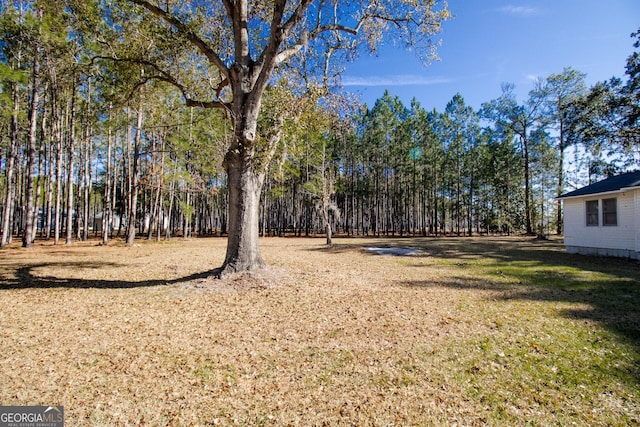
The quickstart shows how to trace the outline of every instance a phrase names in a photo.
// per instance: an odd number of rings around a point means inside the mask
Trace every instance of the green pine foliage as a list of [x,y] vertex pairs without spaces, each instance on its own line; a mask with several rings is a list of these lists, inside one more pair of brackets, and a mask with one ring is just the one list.
[[[478,112],[465,103],[463,94],[456,94],[442,112],[424,109],[416,99],[407,105],[388,91],[369,108],[347,94],[332,91],[300,72],[279,71],[271,81],[262,100],[252,166],[267,172],[260,200],[260,229],[263,235],[310,235],[331,230],[347,235],[420,236],[531,233],[546,235],[556,229],[562,218],[554,199],[567,185],[566,168],[588,169],[593,179],[637,165],[638,51],[627,58],[627,80],[616,78],[585,88],[583,74],[569,67],[539,83],[526,100],[515,99],[511,85],[505,85],[503,95],[485,103]],[[0,217],[11,237],[25,232],[22,212],[27,125],[34,52],[37,45],[40,61],[35,193],[39,208],[38,237],[53,238],[53,230],[64,231],[64,215],[70,210],[88,213],[73,224],[80,239],[105,233],[100,217],[109,216],[108,236],[124,236],[123,222],[130,208],[132,190],[140,196],[135,214],[138,233],[155,238],[193,234],[226,234],[228,184],[223,165],[234,132],[230,110],[185,107],[184,97],[205,98],[224,86],[209,69],[193,62],[194,51],[168,26],[151,26],[127,1],[113,0],[118,5],[108,17],[97,1],[24,2],[21,10],[12,2],[1,2],[0,19]],[[589,165],[572,164],[564,151],[572,148],[589,154]],[[196,11],[189,22],[196,27],[215,17]],[[75,164],[68,165],[71,134],[74,138]],[[65,206],[68,190],[74,191],[77,206]],[[183,90],[162,77],[170,74],[184,83]],[[139,182],[135,189],[128,185],[138,164]],[[130,146],[135,134],[142,136],[137,154]],[[214,95],[224,101],[228,94],[224,88]],[[135,127],[138,110],[142,113],[141,129]],[[74,106],[76,116],[71,130],[70,112]],[[67,188],[68,174],[73,176],[71,189]],[[131,36],[124,44],[123,31]],[[222,36],[212,29],[211,38]]]

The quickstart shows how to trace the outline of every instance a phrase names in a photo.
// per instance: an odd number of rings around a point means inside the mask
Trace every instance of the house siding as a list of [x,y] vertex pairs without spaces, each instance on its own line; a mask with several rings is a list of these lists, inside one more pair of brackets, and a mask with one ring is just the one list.
[[639,255],[635,258],[640,259],[640,200],[640,189],[636,189],[634,192],[635,204],[634,218],[635,226],[635,243],[636,243],[635,247],[636,255]]
[[[596,255],[611,256],[640,259],[640,190],[631,190],[612,194],[595,194],[587,196],[564,199],[564,216],[565,244],[568,252]],[[602,203],[599,207],[599,226],[586,226],[586,202],[590,200],[601,200],[613,197],[617,198],[617,226],[602,226]]]

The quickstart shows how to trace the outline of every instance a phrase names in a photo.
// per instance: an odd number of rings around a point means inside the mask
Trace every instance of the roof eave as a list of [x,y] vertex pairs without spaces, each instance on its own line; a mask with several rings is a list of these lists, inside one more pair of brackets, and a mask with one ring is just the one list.
[[571,196],[561,196],[556,198],[556,200],[562,200],[580,198],[584,198],[604,195],[608,195],[621,193],[627,191],[637,190],[640,189],[640,186],[634,186],[632,187],[624,187],[617,190],[613,190],[604,192],[598,192],[579,195]]
[[619,190],[622,192],[627,191],[640,190],[640,184],[631,186],[627,187],[624,187]]

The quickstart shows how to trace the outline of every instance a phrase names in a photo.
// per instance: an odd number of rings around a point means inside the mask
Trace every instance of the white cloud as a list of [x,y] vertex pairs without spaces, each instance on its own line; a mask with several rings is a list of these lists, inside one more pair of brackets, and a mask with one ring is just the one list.
[[501,12],[506,14],[526,17],[533,16],[537,16],[542,14],[541,10],[537,8],[529,6],[520,6],[508,5],[497,9]]
[[365,86],[369,87],[382,86],[387,87],[400,86],[417,85],[421,86],[448,83],[452,81],[450,79],[441,77],[435,77],[431,78],[418,75],[389,75],[387,76],[351,76],[343,77],[342,82],[342,86]]

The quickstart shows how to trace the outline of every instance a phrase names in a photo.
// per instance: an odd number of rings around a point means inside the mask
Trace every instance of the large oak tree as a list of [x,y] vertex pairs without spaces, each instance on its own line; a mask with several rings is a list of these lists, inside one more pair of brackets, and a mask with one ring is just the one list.
[[[265,90],[280,76],[293,70],[314,74],[325,83],[338,74],[342,65],[363,50],[375,51],[382,39],[411,48],[426,62],[434,58],[437,43],[433,38],[449,15],[446,3],[433,0],[245,0],[110,0],[93,3],[77,0],[68,0],[71,10],[80,18],[77,23],[87,22],[83,31],[94,34],[99,50],[97,57],[138,66],[131,73],[138,75],[137,87],[153,79],[170,83],[181,90],[187,106],[224,109],[232,122],[234,135],[224,161],[229,187],[229,232],[227,252],[221,274],[250,270],[264,265],[258,242],[258,215],[260,195],[266,168],[279,134],[260,135],[257,126]],[[91,13],[95,19],[85,20]]]

